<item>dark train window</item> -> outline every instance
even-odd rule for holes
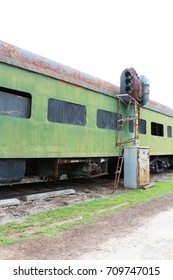
[[[139,134],[146,134],[146,120],[140,119],[139,122]],[[129,123],[129,132],[133,133],[134,131],[133,120],[130,120]]]
[[[97,127],[100,128],[114,130],[118,129],[117,128],[117,113],[112,112],[104,110],[98,109],[97,112]],[[121,114],[120,117],[121,118],[122,118]]]
[[[155,123],[156,122],[151,122],[151,135],[160,136],[162,136],[163,138],[164,134],[164,128],[163,124]]]
[[[0,115],[17,117],[20,118],[24,118],[29,119],[31,115],[31,95],[27,93],[15,90],[0,87]]]
[[[84,126],[86,125],[86,107],[82,105],[72,103],[50,98],[48,101],[48,119],[50,122],[54,122],[61,123],[77,125]]]
[[[167,137],[172,138],[172,127],[171,126],[167,126]]]

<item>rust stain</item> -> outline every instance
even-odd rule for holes
[[[145,151],[139,150],[138,149],[137,156],[137,160],[139,168],[138,169],[138,173],[137,182],[138,188],[142,187],[149,184],[150,180],[149,163],[149,151],[143,150]]]
[[[105,94],[112,96],[119,94],[119,87],[110,83],[104,81],[100,79],[84,73],[54,61],[45,58],[27,51],[23,50],[12,45],[4,42],[0,41],[0,62],[8,64],[24,69],[31,71],[51,77],[60,80],[70,83]]]

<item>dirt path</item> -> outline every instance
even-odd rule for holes
[[[101,244],[100,244],[98,251],[85,254],[80,257],[82,259],[101,259],[107,260],[105,259],[113,260],[111,259],[123,260],[127,259],[132,260],[151,260],[160,259],[173,260],[173,207],[171,209],[156,215],[151,218],[147,218],[143,221],[144,225],[138,227],[129,234],[125,236],[118,238],[111,238],[107,241]]]
[[[85,225],[81,225],[69,230],[60,238],[31,240],[0,248],[0,259],[67,259],[122,259],[126,258],[139,259],[173,259],[173,194],[165,197],[155,199],[155,200],[132,207],[124,212],[116,212],[108,216],[102,217],[98,221]]]

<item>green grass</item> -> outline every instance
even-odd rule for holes
[[[112,194],[104,198],[101,198],[90,201],[84,203],[80,203],[73,206],[62,207],[52,210],[33,215],[29,215],[25,222],[21,223],[9,223],[0,226],[0,245],[6,245],[14,243],[23,240],[31,239],[41,237],[57,237],[63,234],[64,231],[69,228],[77,225],[83,223],[88,223],[97,220],[100,216],[107,215],[113,212],[118,211],[123,211],[127,210],[130,206],[134,205],[151,200],[157,197],[167,195],[173,191],[173,180],[169,181],[161,182],[155,184],[155,187],[147,190],[137,189],[139,190],[133,190],[130,192],[122,194]]]

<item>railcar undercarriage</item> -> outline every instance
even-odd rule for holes
[[[24,178],[31,176],[36,176],[42,180],[45,181],[59,180],[62,175],[66,175],[70,179],[78,177],[92,178],[105,175],[108,175],[108,158],[87,158],[65,159],[59,159],[49,158],[41,159],[6,159],[0,160],[0,183],[4,184],[9,183],[20,182]]]
[[[70,179],[80,177],[88,178],[92,178],[105,175],[109,175],[111,177],[115,177],[115,170],[117,161],[117,157],[112,157],[108,158],[87,158],[65,159],[49,159],[51,158],[43,159],[6,159],[0,160],[0,183],[3,184],[19,182],[23,179],[31,176],[35,176],[44,181],[55,181],[60,180],[61,176],[66,175]],[[155,173],[161,173],[173,166],[173,155],[169,155],[165,156],[156,156],[158,157],[150,156],[150,172]]]
[[[169,156],[163,157],[165,156],[161,157],[161,156],[159,157],[151,157],[150,160],[150,171],[154,173],[159,173],[163,172],[169,168],[169,167],[173,166],[173,156]]]

